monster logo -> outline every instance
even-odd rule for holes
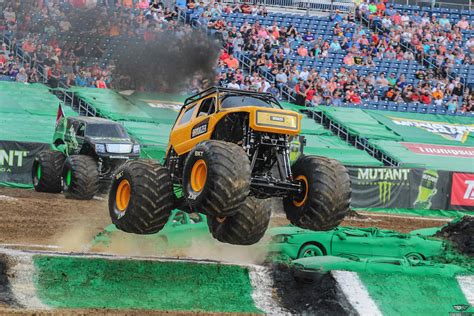
[[[379,200],[383,205],[384,206],[391,201],[391,195],[393,183],[392,182],[384,181],[380,181],[379,183],[378,181],[379,189]]]

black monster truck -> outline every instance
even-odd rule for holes
[[[40,152],[35,158],[32,171],[33,184],[36,191],[40,192],[59,193],[63,191],[67,198],[83,200],[90,199],[100,191],[107,191],[115,170],[129,159],[138,158],[140,154],[140,146],[128,134],[121,124],[105,119],[93,117],[63,117],[58,121],[54,135],[51,149]]]

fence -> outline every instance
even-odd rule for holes
[[[474,2],[471,0],[453,0],[447,1],[425,0],[392,0],[391,3],[396,3],[408,5],[416,5],[424,7],[428,7],[435,8],[433,7],[442,8],[449,8],[463,10],[474,10]]]
[[[301,10],[331,12],[338,10],[348,13],[353,12],[355,8],[354,4],[352,0],[287,0],[253,0],[248,2],[257,5],[261,5],[266,7],[270,7],[290,9],[296,9]],[[230,4],[235,4],[242,3],[242,1],[230,0],[224,0],[223,3]]]

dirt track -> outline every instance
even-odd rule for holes
[[[0,243],[11,243],[56,244],[61,235],[69,231],[82,229],[82,234],[94,234],[101,230],[110,223],[107,211],[107,204],[105,200],[80,201],[65,199],[63,195],[59,194],[52,194],[38,193],[28,190],[0,188]]]
[[[61,240],[62,236],[74,234],[81,235],[78,239],[90,240],[97,233],[110,223],[108,212],[106,197],[87,201],[67,200],[60,194],[50,194],[38,193],[28,190],[0,188],[0,243],[5,244],[9,243],[13,244],[17,243],[49,245],[57,245],[68,241]],[[343,225],[362,227],[377,227],[397,230],[404,232],[419,228],[439,226],[445,222],[437,220],[381,216],[377,214],[371,214],[363,218],[349,218],[344,221]],[[288,224],[288,220],[283,216],[273,218],[272,226]]]
[[[108,212],[106,197],[87,201],[66,200],[62,194],[48,194],[38,193],[28,190],[0,188],[0,245],[11,244],[28,244],[48,246],[70,247],[72,243],[76,243],[79,247],[70,251],[81,250],[83,246],[89,244],[93,237],[110,223]],[[446,222],[440,220],[408,218],[388,216],[381,214],[366,214],[360,218],[347,218],[342,225],[361,227],[377,227],[398,230],[404,232],[419,228],[439,226]],[[73,315],[94,314],[101,315],[105,314],[122,315],[160,315],[164,314],[177,315],[184,315],[195,314],[187,312],[123,311],[102,309],[38,311],[29,311],[13,309],[0,305],[0,315],[34,314],[41,315]],[[271,226],[284,225],[289,223],[283,214],[272,218]],[[219,252],[213,248],[212,255],[216,256]],[[199,313],[203,315],[216,315],[213,313]]]

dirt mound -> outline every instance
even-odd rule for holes
[[[451,241],[454,247],[460,252],[465,255],[472,257],[474,257],[474,217],[468,216],[464,216],[462,219],[454,221],[445,226],[442,230],[437,233],[436,236]]]
[[[343,294],[338,290],[337,283],[331,274],[327,273],[321,275],[313,281],[306,280],[304,281],[295,279],[293,268],[286,265],[272,265],[272,276],[277,297],[280,305],[292,314],[305,315],[357,315]]]

